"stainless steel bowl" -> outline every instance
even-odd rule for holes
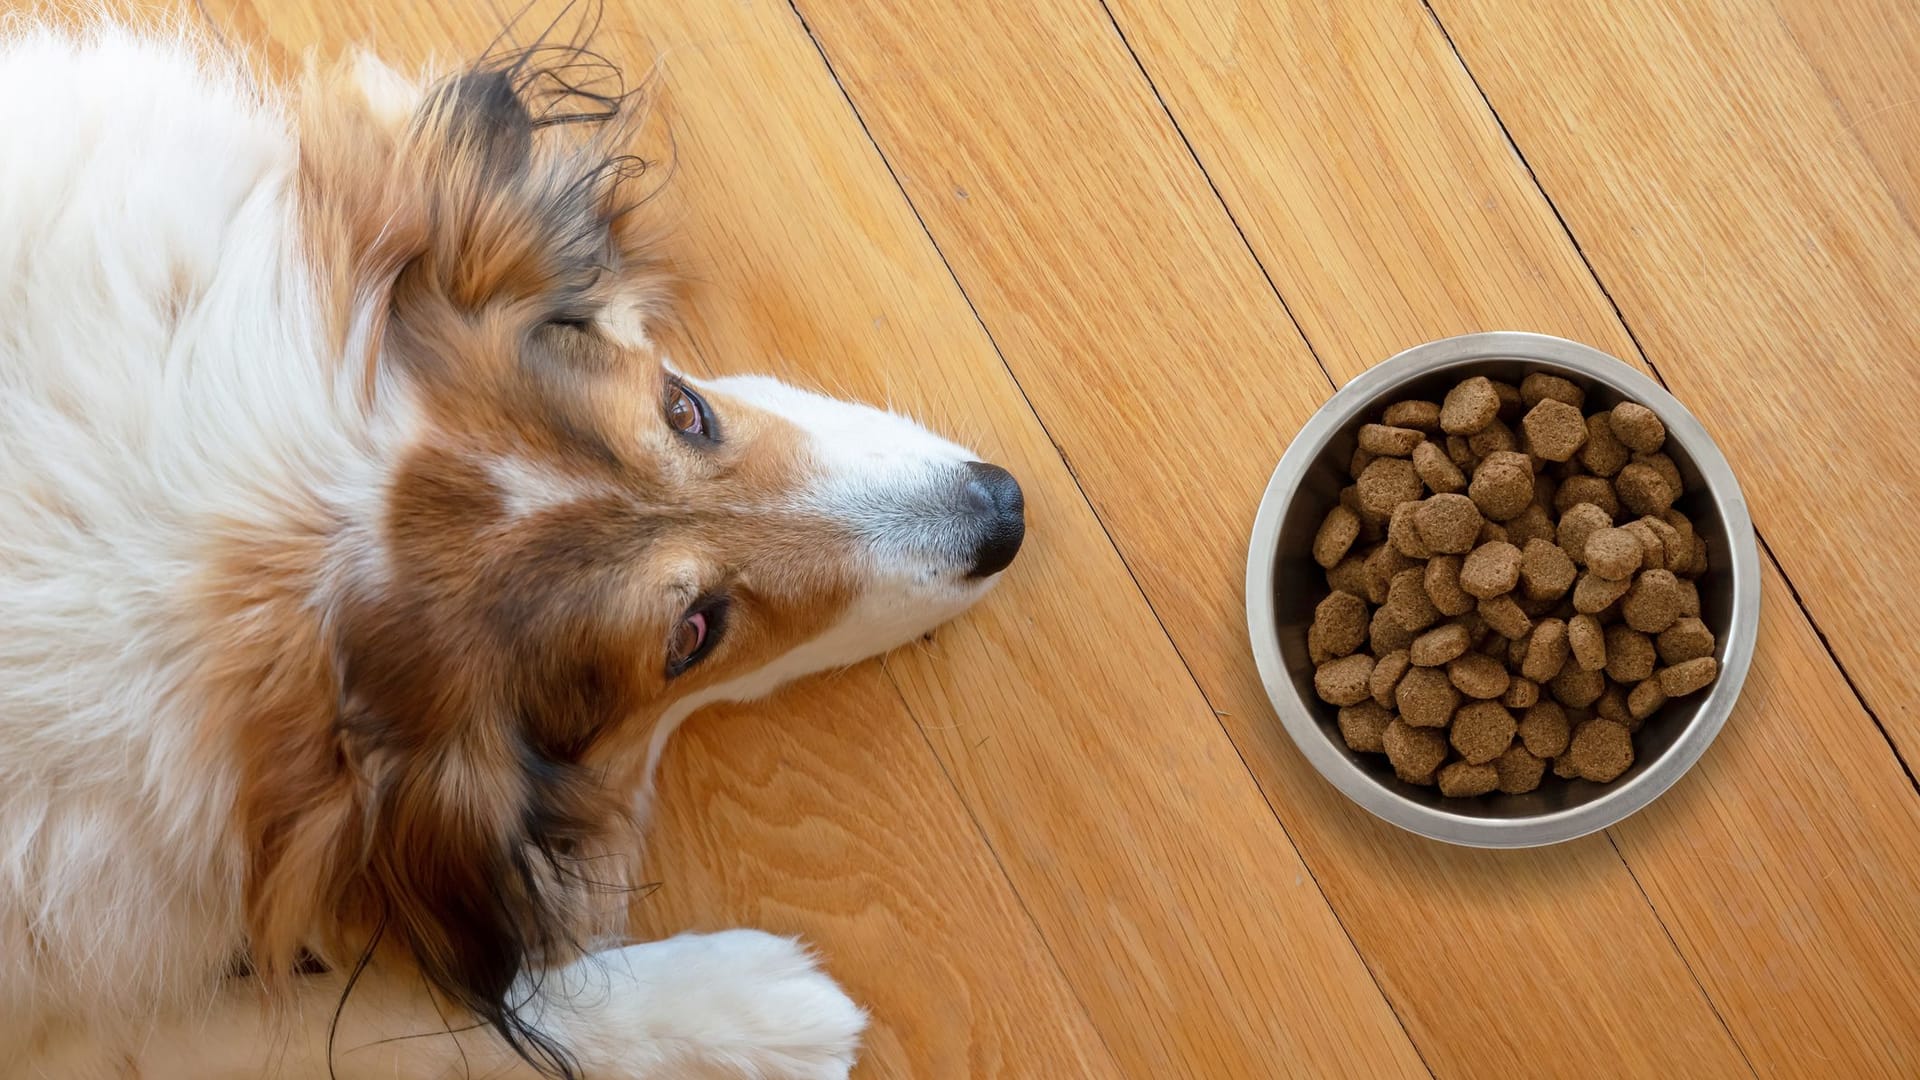
[[[1523,332],[1491,332],[1444,339],[1414,347],[1372,368],[1340,389],[1303,427],[1271,476],[1252,532],[1245,594],[1252,647],[1268,695],[1293,741],[1324,777],[1367,810],[1403,828],[1437,840],[1476,847],[1520,848],[1563,842],[1604,828],[1640,810],[1676,782],[1702,755],[1732,711],[1750,665],[1760,614],[1760,574],[1753,530],[1742,492],[1725,458],[1696,419],[1660,386],[1616,358],[1573,341]],[[1327,592],[1323,573],[1309,555],[1316,529],[1344,485],[1359,426],[1376,418],[1387,404],[1405,398],[1439,399],[1453,383],[1476,374],[1516,382],[1533,370],[1559,374],[1586,388],[1590,408],[1631,399],[1653,410],[1668,428],[1666,451],[1683,475],[1688,494],[1677,504],[1709,543],[1710,569],[1699,581],[1703,619],[1717,636],[1720,676],[1705,693],[1670,702],[1635,736],[1636,762],[1625,775],[1608,786],[1549,777],[1532,793],[1453,800],[1397,779],[1383,756],[1350,752],[1337,731],[1334,710],[1315,695],[1305,636],[1315,604]]]

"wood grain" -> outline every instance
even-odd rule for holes
[[[1920,495],[1906,441],[1920,335],[1909,316],[1920,282],[1920,238],[1774,7],[1759,0],[1526,3],[1438,0],[1435,9],[1664,380],[1696,411],[1736,464],[1757,523],[1847,672],[1910,763],[1920,758],[1920,665],[1887,644],[1883,614],[1906,604],[1920,573],[1920,531],[1885,525],[1920,514]],[[1888,36],[1912,36],[1920,10],[1888,7]],[[1910,69],[1881,75],[1919,90]]]
[[[1677,1069],[1742,1076],[1747,1068],[1614,850],[1602,837],[1544,852],[1491,854],[1444,849],[1370,821],[1309,772],[1278,730],[1246,650],[1239,583],[1247,528],[1262,485],[1286,438],[1331,390],[1097,5],[1010,3],[964,11],[855,2],[802,3],[803,13],[977,309],[1201,682],[1431,1066],[1452,1075],[1521,1072],[1610,1058],[1633,1070]],[[1294,67],[1292,89],[1313,95],[1312,71]],[[1543,265],[1556,253],[1550,242],[1534,241]],[[1362,312],[1343,332],[1364,334]],[[1455,154],[1484,153],[1468,141]]]
[[[1019,571],[978,614],[942,635],[932,650],[904,652],[887,667],[944,765],[1105,1046],[1129,1075],[1267,1075],[1278,1061],[1307,1075],[1421,1075],[1419,1060],[1034,418],[867,142],[792,11],[778,4],[713,4],[653,12],[645,25],[609,25],[630,55],[664,57],[660,110],[676,144],[673,201],[684,217],[683,260],[697,284],[685,326],[695,364],[717,370],[768,369],[842,392],[885,397],[971,439],[1022,476],[1035,529]],[[921,1076],[939,1063],[1006,1062],[1002,1038],[967,1034],[989,1057],[954,1050],[954,1031],[890,1031],[876,1041],[900,1053],[875,1069]],[[288,48],[316,40],[336,46],[372,28],[373,10],[274,6],[255,9]],[[379,11],[380,41],[482,41],[481,20],[449,11]],[[909,974],[860,946],[855,934],[843,960],[878,964],[867,972],[834,966],[854,986]],[[1074,1061],[1100,1056],[1076,1037],[1059,1060],[1019,1060],[1014,1073],[1076,1076]],[[833,912],[810,912],[804,928],[835,950],[842,923]],[[923,895],[940,894],[941,867],[923,862],[888,873],[932,875]],[[755,883],[726,895],[782,894],[772,883]],[[742,763],[714,771],[715,783],[740,782]],[[946,960],[946,970],[985,971]],[[998,1013],[968,1018],[989,1027]]]

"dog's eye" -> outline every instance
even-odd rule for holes
[[[724,631],[727,607],[724,601],[703,601],[683,615],[670,634],[667,656],[667,671],[669,678],[681,674],[710,653]]]
[[[666,421],[672,429],[686,435],[714,440],[716,434],[711,414],[705,401],[684,385],[674,383],[669,386],[665,404]]]

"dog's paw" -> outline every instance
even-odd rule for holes
[[[612,1077],[711,1077],[732,1080],[842,1080],[850,1073],[867,1020],[865,1013],[818,966],[812,955],[796,941],[755,931],[738,930],[706,935],[690,935],[599,953],[575,966],[588,972],[581,1002],[593,1001],[567,1024],[577,1045],[599,1066],[588,1071]],[[602,997],[592,988],[596,981],[607,991]]]

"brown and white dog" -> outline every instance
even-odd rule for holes
[[[662,260],[632,191],[626,101],[579,88],[580,50],[540,46],[418,82],[365,58],[283,89],[187,34],[52,30],[23,20],[0,27],[0,1071],[9,1076],[399,1076],[830,1077],[848,1071],[866,1018],[795,942],[745,930],[618,947],[651,773],[673,728],[703,703],[754,698],[799,675],[857,661],[915,637],[979,599],[1020,546],[1024,508],[1013,478],[902,418],[755,378],[698,382],[666,367],[644,332],[663,291]]]

